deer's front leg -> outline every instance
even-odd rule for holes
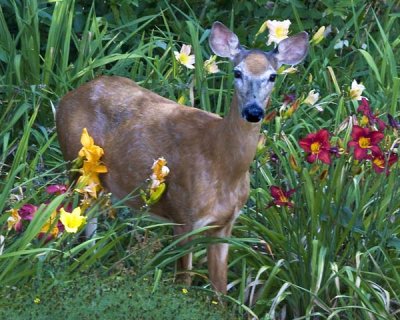
[[[220,243],[216,244],[209,245],[207,252],[209,278],[212,285],[215,290],[224,294],[226,294],[227,290],[227,265],[229,245],[226,243]],[[233,221],[227,225],[219,229],[210,231],[208,233],[209,236],[222,237],[230,237],[233,225]]]
[[[192,254],[191,252],[186,255],[180,258],[177,263],[178,276],[177,277],[178,281],[188,286],[192,285],[191,284],[191,276],[189,271],[192,270]],[[183,225],[181,226],[174,226],[174,235],[178,237],[179,237],[186,233],[191,231],[191,228]],[[190,238],[186,238],[179,243],[179,246],[183,246],[185,244],[189,241],[190,241]]]

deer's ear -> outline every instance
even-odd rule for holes
[[[280,65],[285,64],[295,65],[301,62],[306,56],[308,52],[309,40],[308,34],[306,32],[302,32],[290,37],[285,39],[281,41],[278,45],[274,54]]]
[[[214,22],[211,31],[209,39],[209,44],[212,50],[217,56],[230,58],[232,60],[241,50],[239,41],[237,36],[224,25],[219,22]]]

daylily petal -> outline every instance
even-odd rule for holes
[[[317,158],[317,154],[309,154],[306,158],[307,162],[311,163],[315,162]]]
[[[60,219],[64,226],[66,231],[70,233],[76,233],[81,226],[86,223],[86,218],[85,216],[81,216],[81,208],[77,207],[70,213],[71,212],[66,212],[63,207],[60,210]]]
[[[374,131],[370,133],[369,136],[371,140],[371,144],[377,145],[375,144],[378,144],[382,139],[383,141],[384,135],[382,132],[377,131]]]
[[[330,155],[329,151],[326,151],[325,150],[321,151],[318,155],[318,159],[327,164],[330,164],[331,162]]]
[[[366,159],[368,155],[367,150],[368,149],[365,149],[357,147],[355,148],[354,149],[354,156],[356,160],[361,160]]]

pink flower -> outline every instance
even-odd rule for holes
[[[24,204],[18,211],[18,213],[22,220],[24,220],[31,221],[33,218],[38,209],[39,208],[31,204]]]
[[[58,194],[56,195],[64,194],[67,190],[67,186],[65,185],[59,184],[55,184],[57,185],[51,185],[46,187],[46,192],[49,194]]]

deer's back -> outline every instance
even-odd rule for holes
[[[155,159],[163,156],[167,160],[170,173],[167,179],[167,192],[161,199],[160,203],[153,208],[156,214],[177,222],[195,221],[201,215],[222,205],[218,210],[224,210],[221,198],[228,196],[219,194],[225,177],[219,176],[218,152],[224,152],[213,148],[214,142],[217,137],[217,128],[221,121],[219,116],[194,108],[182,106],[141,87],[129,79],[118,77],[100,77],[70,92],[61,100],[57,114],[57,128],[61,148],[67,160],[75,159],[81,147],[80,140],[82,129],[86,127],[95,142],[103,148],[105,153],[103,160],[109,171],[103,178],[104,187],[121,199],[137,188],[146,188],[146,179],[151,175],[151,167]],[[240,181],[239,193],[246,193],[248,180],[242,186]],[[134,206],[140,204],[134,200],[130,203]],[[239,195],[235,194],[231,196],[237,199]]]

